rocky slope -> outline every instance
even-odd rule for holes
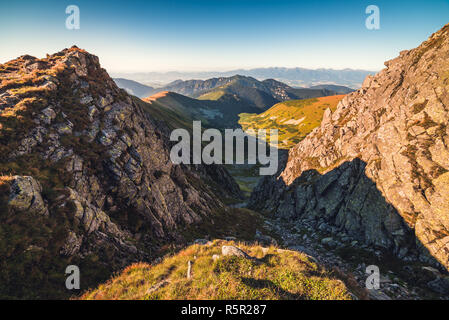
[[[417,259],[449,268],[449,126],[449,24],[415,49],[401,52],[399,57],[385,63],[386,68],[374,76],[368,76],[361,89],[345,97],[339,104],[335,112],[326,111],[321,124],[301,142],[291,149],[277,177],[265,178],[254,191],[250,203],[251,207],[273,212],[287,219],[306,220],[317,227],[333,228],[336,233],[346,235],[371,246],[389,249],[402,259],[409,260]]]
[[[70,293],[64,288],[64,270],[69,262],[89,266],[81,269],[84,280],[92,279],[92,283],[109,276],[110,272],[137,260],[151,259],[163,243],[182,241],[180,230],[207,219],[212,213],[225,207],[222,200],[226,197],[240,197],[240,190],[224,168],[219,166],[205,167],[201,166],[189,167],[172,164],[169,158],[170,144],[168,137],[170,130],[163,122],[154,120],[144,109],[144,102],[137,102],[121,90],[100,66],[98,58],[74,46],[40,60],[26,55],[0,66],[0,189],[0,284],[0,297],[60,297]]]

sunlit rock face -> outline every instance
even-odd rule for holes
[[[94,255],[95,262],[119,268],[133,261],[151,258],[158,247],[169,241],[182,241],[180,230],[191,224],[199,223],[217,209],[225,206],[208,180],[220,186],[220,195],[240,196],[240,189],[222,166],[192,166],[174,165],[170,160],[170,131],[163,122],[154,120],[145,110],[145,103],[121,90],[101,67],[97,57],[74,46],[42,59],[25,55],[0,66],[0,174],[7,174],[0,179],[2,189],[1,210],[2,224],[14,231],[17,218],[25,229],[28,224],[43,224],[32,236],[20,235],[13,238],[25,242],[19,246],[34,245],[37,241],[42,251],[51,250],[54,256],[83,258]],[[18,258],[23,253],[17,247],[15,253]],[[43,227],[47,222],[51,227]]]
[[[385,63],[386,68],[374,76],[368,76],[361,89],[346,96],[339,104],[336,111],[326,113],[320,126],[289,151],[284,170],[274,178],[264,180],[253,194],[251,203],[253,207],[277,212],[281,216],[300,219],[323,220],[354,237],[370,244],[389,248],[402,258],[418,257],[422,260],[429,261],[434,257],[447,268],[449,264],[449,181],[449,24],[414,49],[401,52],[399,57]],[[264,201],[268,193],[274,194],[271,199]]]

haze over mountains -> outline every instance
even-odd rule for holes
[[[360,89],[343,96],[334,95],[349,89],[335,85],[322,85],[312,88],[296,88],[273,79],[259,80],[253,77],[237,75],[199,80],[173,81],[165,89],[142,99],[121,90],[101,65],[97,57],[75,46],[40,59],[26,55],[0,65],[0,298],[66,298],[73,294],[65,289],[64,267],[75,264],[83,270],[83,290],[103,282],[125,267],[123,273],[85,296],[89,298],[227,298],[320,299],[339,298],[408,299],[449,297],[449,72],[449,24],[413,50],[403,51],[375,76],[368,76]],[[287,150],[280,150],[280,167],[275,175],[261,178],[246,164],[238,171],[230,165],[177,164],[169,159],[174,142],[169,139],[173,128],[186,128],[195,120],[203,120],[210,125],[222,128],[236,124],[242,109],[258,115],[243,115],[241,125],[280,129]],[[385,275],[380,290],[365,291],[366,265],[378,265]],[[120,83],[134,93],[148,94],[153,88],[119,78]],[[129,266],[136,261],[148,262]]]
[[[238,74],[239,75],[253,77],[259,80],[270,79],[272,78],[292,86],[308,87],[323,84],[334,84],[346,86],[355,89],[359,87],[367,75],[376,73],[374,71],[347,69],[339,70],[320,68],[322,69],[291,68],[273,67],[272,68],[240,69],[222,72],[150,72],[128,73],[111,73],[112,77],[117,78],[124,78],[136,81],[153,86],[163,86],[176,80],[186,80],[195,79],[204,80],[212,78],[225,77],[230,77]]]
[[[293,88],[281,82],[271,79],[260,81],[254,78],[238,75],[230,77],[213,78],[206,80],[178,80],[171,83],[162,88],[153,88],[134,81],[120,78],[114,79],[118,86],[124,89],[129,93],[143,99],[164,109],[176,110],[184,115],[195,115],[210,125],[220,128],[232,128],[238,126],[238,115],[242,113],[259,113],[282,101],[320,97],[347,93],[354,90],[343,86],[329,85],[322,85],[311,88]]]

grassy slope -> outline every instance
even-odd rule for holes
[[[153,265],[142,263],[132,265],[126,268],[123,272],[97,288],[84,294],[80,299],[233,299],[294,299],[303,300],[350,299],[350,295],[343,282],[339,280],[331,273],[323,269],[303,254],[292,251],[280,250],[272,246],[264,251],[261,246],[215,240],[211,245],[193,245],[174,255],[165,257],[159,264]],[[253,257],[258,258],[253,260],[235,257],[221,257],[215,261],[211,258],[214,254],[221,255],[221,245],[236,245]],[[190,280],[186,278],[188,261],[192,262],[192,276]]]
[[[201,120],[204,126],[221,129],[235,127],[239,118],[238,114],[245,112],[257,112],[257,107],[229,94],[223,95],[216,99],[204,100],[196,99],[172,92],[161,92],[150,97],[143,99],[148,105],[146,109],[156,118],[164,117],[171,123],[179,125],[179,119],[183,122],[190,122],[190,128],[192,120]],[[174,117],[178,119],[174,122],[172,121]],[[158,113],[164,113],[159,116]],[[169,117],[167,113],[171,114]]]
[[[221,98],[222,96],[226,94],[226,92],[222,90],[218,90],[216,91],[212,91],[204,94],[198,97],[199,100],[217,100]]]
[[[204,100],[211,100],[218,101],[223,100],[224,97],[229,96],[238,97],[239,100],[243,101],[247,104],[251,105],[256,108],[264,110],[270,105],[278,101],[268,93],[254,86],[258,83],[257,80],[253,80],[244,78],[235,78],[230,82],[224,85],[215,88],[203,93],[198,94],[197,99]]]
[[[320,124],[325,110],[329,108],[334,111],[338,103],[345,95],[337,95],[325,97],[300,100],[294,100],[278,103],[263,113],[259,114],[240,114],[240,118],[239,123],[245,131],[251,128],[256,129],[279,129],[279,134],[278,140],[279,142],[279,148],[285,149],[289,149],[300,141],[309,133]]]

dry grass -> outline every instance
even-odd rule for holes
[[[154,265],[140,263],[129,266],[124,271],[96,289],[85,293],[80,299],[161,299],[165,300],[182,299],[211,300],[232,299],[277,300],[282,299],[309,300],[350,299],[350,295],[342,281],[309,259],[306,255],[292,251],[281,250],[272,246],[266,249],[256,245],[247,245],[243,243],[226,242],[222,240],[216,240],[210,245],[193,245],[174,255],[166,257],[161,263]],[[234,257],[221,257],[217,260],[211,259],[214,254],[221,255],[221,245],[236,245],[256,259],[249,259]],[[188,262],[192,262],[192,279],[186,279]]]

